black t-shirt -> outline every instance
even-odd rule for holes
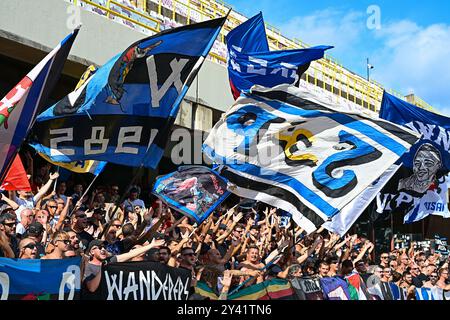
[[[417,278],[423,282],[425,282],[429,281],[429,277],[422,273],[420,273]]]
[[[412,278],[412,282],[415,287],[420,288],[423,286],[423,282],[420,278],[420,274],[419,276],[415,277]]]
[[[360,275],[366,285],[367,285],[367,281],[369,277],[373,275],[372,273],[367,273],[361,274],[360,272]]]
[[[82,243],[84,248],[87,248],[89,244],[93,239],[94,241],[94,237],[87,232],[83,230],[84,231],[80,232],[79,233],[73,230],[72,231],[76,232],[79,238],[81,243]]]

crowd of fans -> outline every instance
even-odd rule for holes
[[[140,188],[136,186],[126,191],[126,197],[117,208],[112,204],[122,199],[119,186],[100,187],[82,198],[84,185],[75,184],[69,193],[64,182],[59,183],[52,193],[52,186],[58,179],[58,173],[48,174],[48,167],[41,169],[49,179],[36,193],[20,191],[1,194],[0,221],[0,256],[23,259],[61,259],[78,256],[83,257],[82,297],[87,298],[97,290],[100,285],[102,264],[113,262],[136,261],[155,261],[172,267],[188,269],[192,274],[191,300],[201,298],[194,292],[197,281],[203,281],[222,299],[226,299],[228,292],[239,286],[243,288],[272,278],[289,279],[308,276],[320,278],[337,276],[344,279],[351,274],[358,273],[367,287],[380,282],[391,282],[406,290],[408,299],[415,299],[414,289],[422,287],[450,290],[448,279],[448,259],[437,253],[430,254],[411,248],[381,253],[379,261],[374,259],[374,244],[366,238],[354,234],[341,237],[321,228],[312,234],[305,236],[302,230],[292,222],[284,224],[276,209],[261,203],[246,208],[238,203],[222,205],[206,220],[198,226],[187,217],[169,208],[160,200],[156,198],[147,206],[140,198]]]

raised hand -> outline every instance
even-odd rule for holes
[[[242,218],[243,217],[243,213],[242,212],[238,213],[238,215],[234,216],[233,217],[233,222],[235,223],[239,222]]]
[[[148,223],[150,222],[153,216],[154,212],[153,208],[151,207],[144,213],[143,217],[145,222],[146,221]]]
[[[59,177],[59,173],[57,172],[53,173],[51,173],[49,177],[51,180],[55,180]]]
[[[165,241],[164,239],[156,239],[154,238],[151,242],[150,244],[152,248],[158,247],[164,245]]]
[[[188,229],[185,233],[181,233],[182,240],[188,241],[187,240],[189,239],[189,235],[190,233]]]
[[[220,280],[223,287],[229,288],[231,285],[232,279],[232,275],[230,271],[231,270],[226,270],[225,269],[223,278]]]

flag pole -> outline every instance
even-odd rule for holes
[[[87,194],[94,183],[98,177],[101,173],[101,171],[99,174],[95,175],[95,176],[78,201],[75,205],[71,212],[69,213],[68,217],[72,217],[71,216],[76,209],[78,209],[78,207],[77,205],[79,201],[83,201],[82,200]]]
[[[181,102],[181,96],[185,97],[184,96],[187,91],[186,85],[191,81],[192,83],[193,79],[194,72],[198,72],[206,59],[207,54],[209,53],[212,47],[213,42],[209,46],[208,52],[204,56],[200,56],[200,60],[196,63],[200,63],[198,68],[194,68],[186,78],[182,91],[185,90],[184,94],[180,94],[174,102],[171,107],[171,112],[169,116],[169,120],[166,127],[172,128]],[[134,184],[137,178],[140,174],[148,155],[151,145],[149,145],[143,157],[143,159],[136,173],[127,187],[126,191]],[[109,218],[114,216],[118,209],[119,204],[123,202],[125,199],[126,192],[124,192],[124,193],[117,203],[116,201],[115,207],[113,211],[109,216]],[[213,41],[216,39],[220,32],[225,22],[232,10],[231,7],[227,13],[224,20],[222,25]],[[156,140],[160,133],[159,131],[154,140]],[[155,171],[157,169],[149,168]]]
[[[57,182],[59,177],[55,180],[53,188],[53,192],[57,191],[56,190]],[[59,168],[61,167],[57,166],[57,168],[56,172],[59,173]]]

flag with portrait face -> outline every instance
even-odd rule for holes
[[[383,97],[380,117],[410,129],[422,135],[421,139],[400,159],[401,167],[382,191],[379,197],[377,212],[382,214],[387,213],[404,214],[404,223],[410,223],[418,221],[430,215],[437,215],[450,219],[450,213],[448,209],[448,195],[450,163],[450,118],[422,109],[395,97],[385,92]]]

